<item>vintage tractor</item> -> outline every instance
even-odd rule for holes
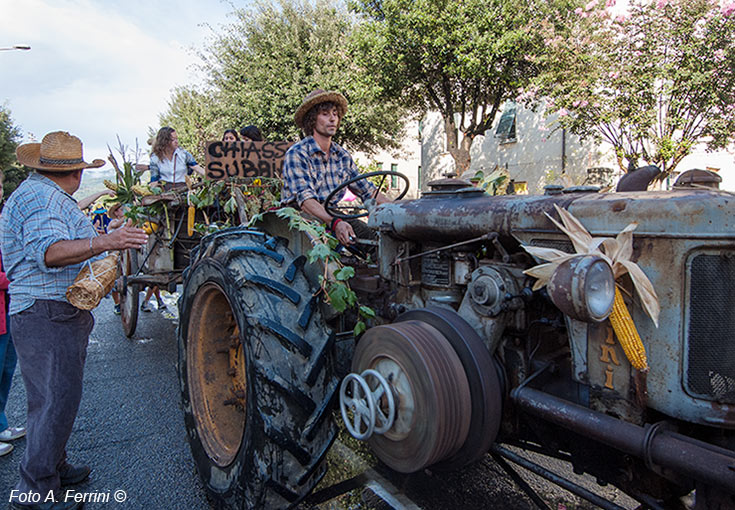
[[[204,237],[192,252],[180,301],[179,366],[186,425],[196,466],[211,499],[224,508],[283,508],[295,505],[313,489],[325,472],[325,457],[336,436],[335,409],[339,408],[350,433],[367,441],[381,462],[400,472],[461,468],[492,451],[494,455],[520,461],[501,442],[569,461],[576,472],[588,472],[602,482],[612,483],[651,508],[679,508],[678,497],[696,491],[696,509],[735,509],[735,196],[724,191],[691,189],[663,192],[600,193],[582,188],[550,196],[491,196],[456,179],[443,179],[417,199],[370,207],[369,222],[378,239],[357,242],[374,255],[350,260],[357,273],[350,282],[361,302],[378,313],[365,333],[354,339],[354,313],[336,314],[316,292],[328,268],[307,259],[311,239],[271,213],[255,229],[238,227]],[[654,287],[661,308],[658,328],[645,313],[628,275],[617,280],[647,355],[649,370],[633,369],[608,321],[616,286],[609,261],[593,254],[570,257],[554,271],[546,287],[534,290],[535,278],[523,272],[540,263],[523,246],[547,247],[574,254],[574,245],[550,218],[560,219],[557,207],[571,213],[594,238],[612,238],[635,221],[631,256]],[[620,508],[600,499],[602,508]],[[344,214],[330,204],[332,215]]]

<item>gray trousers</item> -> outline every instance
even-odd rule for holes
[[[20,492],[37,491],[45,497],[49,490],[57,491],[60,487],[59,470],[66,467],[66,444],[70,436],[82,396],[82,382],[88,342],[94,322],[91,312],[80,310],[68,303],[48,300],[37,300],[32,307],[11,316],[11,330],[27,395],[27,439],[25,452],[20,467],[20,481],[16,487]]]

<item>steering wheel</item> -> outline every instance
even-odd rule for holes
[[[367,216],[369,213],[364,205],[360,207],[350,206],[345,206],[341,207],[331,204],[332,200],[337,194],[350,185],[360,180],[378,176],[383,176],[377,188],[375,194],[372,198],[376,197],[384,181],[387,176],[395,176],[399,177],[405,182],[405,186],[399,195],[395,200],[399,200],[405,196],[409,188],[410,184],[408,177],[403,174],[396,172],[383,170],[365,173],[348,180],[341,184],[328,195],[324,203],[325,210],[333,217],[343,219],[352,219]],[[352,214],[342,213],[346,209],[358,210],[362,212]]]

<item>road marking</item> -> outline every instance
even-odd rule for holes
[[[372,469],[366,462],[340,441],[334,441],[333,449],[339,456],[344,458],[359,469],[364,469],[363,475],[370,480],[365,486],[374,492],[379,497],[388,504],[395,510],[421,510],[423,509],[401,492],[389,481]]]

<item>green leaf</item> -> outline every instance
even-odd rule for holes
[[[349,299],[350,301],[349,291],[346,286],[342,285],[332,285],[328,291],[329,300],[333,308],[339,313],[344,312],[348,305]]]
[[[353,291],[345,284],[341,284],[345,286],[346,292],[346,301],[348,306],[351,307],[355,306],[357,303],[357,297],[354,291]]]
[[[350,266],[346,266],[334,272],[335,278],[340,281],[345,281],[351,279],[355,274],[355,270]]]
[[[376,317],[376,313],[375,312],[372,308],[362,305],[359,308],[359,315],[367,319]]]
[[[331,251],[327,245],[322,243],[317,244],[309,251],[308,256],[309,262],[312,263],[317,260],[321,260],[326,261],[330,255]]]
[[[362,321],[358,321],[358,322],[355,326],[353,332],[354,336],[357,337],[361,335],[366,329],[366,323]]]
[[[225,212],[226,212],[231,214],[235,212],[237,208],[237,204],[235,199],[233,195],[225,204],[224,207]]]
[[[262,220],[265,213],[260,213],[260,214],[253,216],[248,223],[249,228],[250,227],[255,225]]]
[[[295,209],[290,207],[286,207],[277,210],[276,215],[281,218],[290,219],[297,216],[300,217],[300,213]]]

